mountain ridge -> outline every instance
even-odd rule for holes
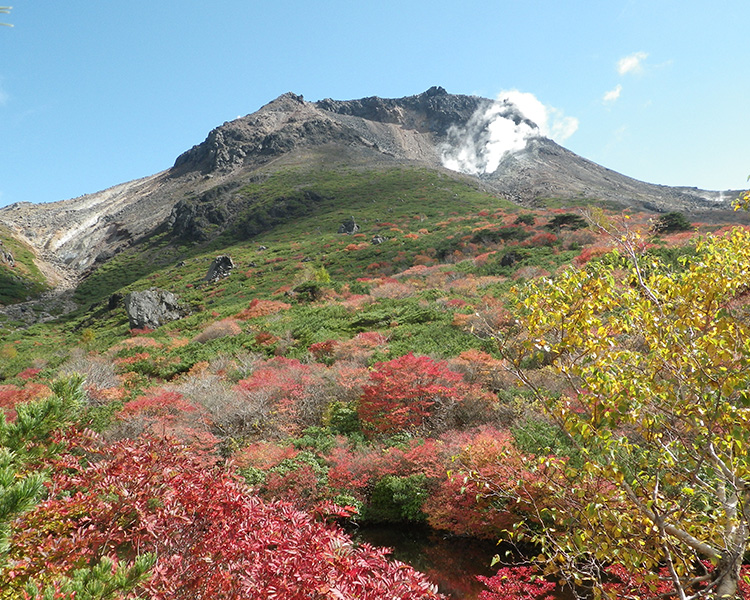
[[[60,282],[72,281],[86,276],[114,255],[156,231],[175,222],[174,209],[183,198],[202,195],[216,189],[231,190],[253,179],[262,171],[295,162],[354,164],[359,166],[409,164],[447,172],[456,177],[472,179],[485,190],[527,207],[543,206],[550,199],[581,200],[656,212],[681,211],[728,219],[732,216],[730,203],[738,193],[709,191],[644,183],[591,162],[540,135],[530,136],[524,149],[504,156],[495,172],[477,175],[456,173],[443,167],[446,145],[476,114],[493,106],[494,100],[473,96],[451,94],[436,86],[420,94],[392,99],[374,96],[356,100],[321,100],[313,103],[289,91],[254,112],[214,128],[205,139],[177,157],[173,166],[164,171],[74,199],[39,205],[19,203],[0,209],[0,222],[35,250],[42,270],[58,272]],[[515,106],[505,105],[502,114],[517,125],[534,126]]]

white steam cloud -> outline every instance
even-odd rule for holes
[[[497,169],[502,159],[508,155],[524,150],[530,138],[549,137],[560,143],[569,138],[578,129],[578,120],[564,115],[561,110],[543,105],[533,94],[512,90],[501,93],[493,103],[477,111],[464,126],[452,126],[447,133],[448,139],[442,148],[442,161],[444,167],[457,171],[472,174],[492,173]]]

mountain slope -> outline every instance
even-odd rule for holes
[[[224,124],[210,132],[206,140],[179,156],[172,169],[76,199],[41,205],[18,203],[0,210],[0,222],[35,251],[41,268],[55,271],[62,280],[85,277],[116,254],[160,230],[174,228],[177,236],[217,235],[236,214],[248,208],[254,199],[237,197],[236,191],[281,169],[302,165],[311,173],[320,168],[379,168],[406,165],[435,169],[517,203],[536,207],[549,201],[581,201],[656,211],[679,210],[726,218],[733,194],[646,184],[608,170],[565,149],[546,138],[533,135],[522,151],[507,155],[493,173],[474,176],[446,170],[441,166],[463,128],[494,104],[491,99],[451,94],[436,86],[421,94],[397,99],[367,98],[358,100],[306,102],[301,96],[287,93],[249,115]],[[533,131],[534,126],[512,105],[502,106],[502,117]],[[203,226],[194,228],[197,219]]]

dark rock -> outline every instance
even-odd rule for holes
[[[478,97],[448,94],[444,89],[436,86],[421,94],[402,98],[392,99],[376,97],[370,97],[357,100],[341,101],[327,99],[314,103],[318,109],[338,114],[359,117],[370,121],[397,124],[407,129],[422,131],[429,131],[443,136],[455,123],[466,123],[478,108],[491,105],[492,101]]]
[[[180,319],[188,313],[181,305],[178,298],[173,293],[157,288],[153,288],[145,291],[133,292],[124,297],[124,303],[131,329],[155,329],[168,322]]]
[[[211,282],[215,282],[221,279],[228,277],[235,266],[230,256],[226,255],[220,255],[215,258],[204,279],[206,281]]]
[[[353,216],[341,224],[338,230],[338,234],[346,234],[351,235],[359,231],[360,227],[356,223]]]
[[[510,251],[505,253],[502,257],[500,261],[500,265],[504,267],[508,267],[513,265],[517,262],[521,260],[521,256],[518,252]]]
[[[261,245],[258,247],[258,251],[263,251],[267,250],[267,247],[263,245]]]
[[[371,244],[376,245],[383,244],[386,240],[386,238],[380,235],[375,235],[371,240]]]
[[[171,228],[174,234],[180,237],[196,241],[208,241],[215,230],[222,231],[235,219],[238,211],[242,209],[242,204],[234,202],[234,192],[239,186],[239,182],[230,182],[210,189],[200,195],[182,199],[175,204],[166,223],[167,227]]]
[[[114,310],[119,307],[124,297],[122,293],[116,293],[111,295],[108,301],[108,310]]]

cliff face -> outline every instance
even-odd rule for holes
[[[396,99],[370,98],[346,101],[327,99],[312,103],[295,94],[286,93],[254,113],[219,126],[200,143],[178,157],[172,169],[80,198],[42,205],[18,204],[0,209],[0,222],[36,250],[41,264],[63,275],[80,277],[126,247],[164,225],[188,231],[182,209],[172,210],[185,197],[219,198],[257,175],[258,168],[273,168],[274,163],[319,164],[323,166],[333,156],[338,163],[356,162],[360,165],[383,163],[415,164],[430,168],[443,168],[444,158],[473,117],[494,106],[493,101],[473,96],[448,94],[443,88],[434,87],[421,94]],[[647,184],[631,179],[577,156],[548,139],[531,135],[522,150],[505,155],[494,172],[477,175],[484,187],[517,203],[532,205],[547,198],[582,198],[657,211],[677,210],[723,215],[736,192],[722,193]],[[502,116],[532,130],[535,126],[511,105],[502,106]]]
[[[471,96],[451,95],[441,88],[432,88],[425,93],[398,99],[384,99],[376,97],[348,101],[324,100],[314,103],[305,102],[302,96],[287,93],[252,114],[224,124],[210,132],[206,140],[178,157],[172,172],[177,175],[190,171],[199,171],[205,174],[218,172],[223,173],[241,168],[259,166],[274,158],[298,149],[327,145],[356,146],[373,149],[395,158],[422,161],[434,166],[441,165],[440,146],[449,128],[457,123],[466,122],[479,107],[488,104],[489,100]]]

